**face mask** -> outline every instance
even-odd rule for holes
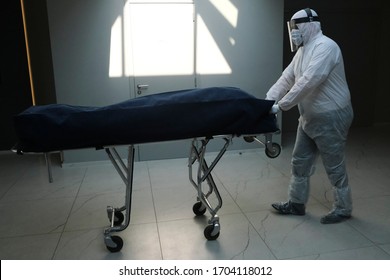
[[[303,40],[302,35],[300,31],[301,30],[296,29],[292,29],[294,30],[291,30],[291,39],[293,43],[297,46],[300,46],[302,44]]]

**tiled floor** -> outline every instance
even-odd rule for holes
[[[7,152],[0,152],[0,259],[7,259],[277,259],[390,259],[390,126],[375,128],[360,128],[351,130],[347,153],[350,182],[353,189],[354,210],[352,219],[341,224],[323,225],[319,222],[320,217],[328,211],[332,200],[332,192],[320,161],[312,182],[311,196],[305,216],[279,216],[270,209],[271,202],[285,200],[289,181],[292,141],[286,141],[281,155],[275,159],[266,158],[263,148],[243,152],[229,151],[219,162],[213,173],[223,199],[223,205],[220,211],[221,233],[216,241],[207,241],[203,234],[209,215],[194,217],[192,206],[196,200],[196,192],[188,180],[187,159],[180,159],[140,162],[135,163],[133,203],[130,227],[118,234],[124,239],[124,246],[120,253],[109,253],[103,242],[103,230],[108,224],[106,205],[122,206],[124,198],[124,187],[120,177],[110,163],[68,166],[64,167],[53,166],[54,183],[48,183],[44,157],[37,155],[18,156]]]

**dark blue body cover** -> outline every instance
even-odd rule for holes
[[[268,114],[274,102],[257,98],[237,88],[225,87],[215,87],[211,88],[193,89],[161,93],[142,97],[103,107],[69,106],[71,105],[57,104],[31,107],[13,118],[18,139],[16,148],[23,152],[45,152],[94,147],[135,144],[221,135],[231,134],[237,136],[243,135],[260,134],[278,131],[275,116]]]

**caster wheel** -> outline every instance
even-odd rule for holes
[[[123,241],[121,237],[117,236],[111,236],[111,239],[116,246],[114,247],[113,247],[106,245],[107,249],[111,252],[118,252],[122,249],[123,245]]]
[[[194,204],[192,209],[194,213],[196,216],[200,216],[204,215],[206,211],[206,207],[204,207],[204,205],[200,202],[198,202]]]
[[[255,137],[253,136],[245,136],[243,137],[244,141],[246,141],[248,143],[252,143],[253,142]]]
[[[275,158],[279,156],[281,152],[281,147],[280,145],[276,143],[272,143],[272,150],[270,150],[266,148],[265,151],[266,155],[270,158]]]
[[[118,226],[122,224],[124,220],[124,216],[122,212],[115,212],[115,215],[114,226]]]
[[[114,224],[112,225],[117,226],[118,226],[122,224],[124,220],[124,216],[122,212],[115,212],[114,220]],[[111,224],[111,217],[109,219]]]
[[[214,229],[214,225],[210,225],[206,227],[204,231],[204,236],[205,236],[207,240],[216,240],[219,236],[220,232],[219,231],[214,235],[212,235],[212,233]]]

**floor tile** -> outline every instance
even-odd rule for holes
[[[348,222],[330,225],[324,225],[320,224],[319,219],[326,211],[323,206],[313,204],[310,208],[310,212],[303,216],[290,216],[280,215],[273,212],[267,211],[248,213],[247,215],[251,222],[274,254],[279,259],[287,259],[310,255],[316,255],[320,253],[325,253],[362,247],[372,246],[374,244],[368,240],[360,233],[348,224]]]
[[[375,243],[378,244],[390,243],[390,196],[379,196],[375,198],[360,199],[354,200],[353,218],[349,221],[352,226],[370,240]]]
[[[228,215],[221,215],[220,219],[221,227],[220,235],[217,240],[208,241],[204,236],[203,232],[207,224],[207,217],[198,217],[197,218],[158,223],[164,259],[225,259],[274,259],[273,255],[248,221],[242,214],[232,214]]]
[[[140,259],[144,260],[149,259],[156,260],[161,259],[161,253],[156,226],[155,222],[154,224],[142,224],[132,225],[127,231],[111,234],[119,236],[123,239],[124,244],[122,249],[120,252],[112,253],[107,250],[104,241],[103,229],[91,229],[76,231],[64,232],[55,255],[53,259],[72,259],[76,260],[80,259],[95,260],[122,260]]]
[[[389,254],[382,249],[376,246],[370,246],[368,247],[358,248],[356,249],[344,250],[326,253],[321,253],[317,255],[313,255],[300,257],[294,259],[307,260],[389,260]]]
[[[5,226],[0,226],[0,237],[24,236],[28,235],[43,234],[58,232],[61,232],[67,220],[74,198],[62,198],[60,199],[50,199],[30,201],[20,201],[9,203],[0,203],[0,224]]]
[[[25,236],[19,237],[14,237],[0,238],[0,259],[3,260],[47,260],[52,258],[56,249],[58,243],[61,235],[60,233],[52,233],[54,234],[32,235]]]

